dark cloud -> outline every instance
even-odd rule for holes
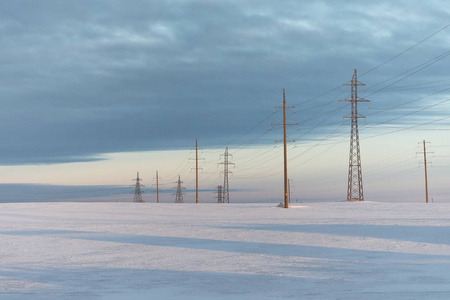
[[[350,80],[355,67],[363,73],[375,67],[446,25],[448,13],[444,1],[419,2],[415,3],[383,1],[372,4],[356,1],[282,1],[178,1],[11,1],[0,4],[0,62],[0,89],[2,93],[2,109],[0,113],[0,164],[58,163],[97,160],[104,153],[127,151],[172,149],[190,147],[195,136],[203,141],[203,147],[223,145],[252,128],[271,113],[273,107],[281,102],[281,89],[285,87],[289,103],[298,105],[296,117],[302,128],[318,126],[315,120],[302,122],[337,107],[337,100],[349,96],[338,89],[311,102],[304,102]],[[448,47],[448,29],[398,58],[361,78],[369,88],[447,51]],[[401,81],[402,85],[442,80],[448,67],[448,59],[443,60]],[[373,107],[389,107],[394,100],[400,103],[434,90],[419,92],[405,89],[402,93],[376,93],[370,96]],[[344,111],[324,116],[331,123],[339,123]],[[332,128],[326,126],[310,132],[309,139]],[[277,118],[267,121],[266,129]],[[302,110],[317,105],[316,109]],[[264,131],[264,123],[258,130]]]

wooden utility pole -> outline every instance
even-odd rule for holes
[[[427,174],[427,169],[426,152],[425,140],[423,140],[424,154],[424,161],[425,177],[425,181],[426,197],[426,203],[428,203],[428,191]]]
[[[199,175],[198,171],[199,171],[198,163],[199,159],[205,160],[203,159],[205,158],[199,158],[198,155],[198,144],[197,139],[196,137],[195,152],[195,158],[189,158],[189,160],[195,160],[195,164],[196,182],[196,203],[200,203],[198,202],[199,198],[199,188],[198,190],[199,182]],[[194,169],[193,167],[192,169]]]
[[[288,208],[288,185],[287,180],[288,182],[287,171],[287,144],[286,115],[286,108],[285,91],[283,87],[283,119],[284,139],[284,182],[285,202],[285,208]]]
[[[156,171],[156,180],[157,196],[157,203],[159,203],[159,182],[158,171]]]
[[[289,208],[288,190],[288,186],[287,165],[287,133],[286,126],[289,125],[298,125],[298,123],[295,123],[287,124],[286,112],[286,108],[294,108],[293,106],[289,107],[286,106],[285,91],[284,87],[283,90],[283,106],[281,107],[275,107],[278,108],[282,108],[283,110],[283,123],[281,124],[276,124],[272,123],[271,125],[283,125],[283,132],[284,154],[284,208]]]
[[[429,203],[428,188],[427,168],[427,163],[428,165],[427,158],[426,142],[427,141],[423,140],[423,147],[424,163],[425,181],[425,189],[426,199],[426,203]],[[416,154],[420,154],[423,152],[416,152]],[[428,153],[434,153],[429,151],[428,151]]]
[[[198,203],[198,150],[197,137],[196,140],[196,203]]]

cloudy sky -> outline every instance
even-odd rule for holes
[[[31,1],[5,1],[0,4],[0,61],[0,85],[2,100],[0,115],[0,181],[5,184],[86,185],[129,185],[137,170],[145,176],[150,194],[155,171],[159,170],[167,189],[173,187],[176,175],[183,175],[187,190],[193,189],[192,152],[197,137],[202,150],[202,189],[209,190],[221,183],[220,170],[217,165],[225,148],[229,146],[235,165],[232,182],[238,199],[277,199],[282,197],[280,145],[275,142],[281,135],[280,128],[270,125],[281,120],[281,113],[273,109],[282,102],[282,88],[286,89],[286,99],[296,110],[289,118],[300,125],[290,127],[291,144],[289,152],[292,182],[298,199],[345,199],[350,124],[341,119],[350,112],[348,105],[337,101],[350,96],[350,90],[340,87],[350,80],[355,68],[367,89],[361,88],[359,95],[372,102],[360,104],[360,112],[367,116],[366,123],[362,119],[360,134],[366,199],[423,199],[423,176],[418,145],[424,139],[431,142],[434,151],[431,190],[442,201],[449,196],[443,178],[448,177],[450,162],[445,157],[449,154],[450,68],[450,5],[445,1],[268,1],[258,0],[236,1],[186,0],[147,1]],[[206,190],[204,197],[211,200],[215,193]]]

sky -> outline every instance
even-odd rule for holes
[[[342,118],[351,112],[348,103],[338,101],[350,97],[350,88],[341,86],[350,81],[356,68],[361,86],[358,94],[371,102],[359,104],[359,111],[367,119],[359,119],[362,164],[365,199],[377,201],[424,201],[423,142],[424,139],[430,153],[429,186],[431,197],[441,202],[450,201],[446,182],[450,169],[449,153],[450,97],[449,57],[450,5],[445,1],[272,1],[217,1],[195,0],[139,1],[79,1],[7,1],[0,3],[0,61],[1,108],[0,116],[0,200],[117,196],[125,201],[132,198],[132,180],[138,171],[144,179],[147,202],[155,201],[154,178],[158,169],[164,194],[163,201],[172,202],[174,183],[180,174],[186,189],[186,202],[192,202],[195,183],[193,157],[196,137],[199,143],[201,160],[200,185],[202,201],[215,201],[214,188],[223,183],[221,157],[227,146],[232,156],[230,185],[233,201],[281,201],[283,196],[282,169],[281,127],[274,125],[282,119],[281,110],[273,108],[282,104],[282,88],[286,90],[286,100],[294,109],[289,110],[289,120],[300,125],[289,127],[289,169],[294,201],[339,200],[346,199],[350,124]],[[105,193],[89,193],[94,189]]]

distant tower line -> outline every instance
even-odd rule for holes
[[[137,172],[137,178],[132,180],[136,181],[135,187],[134,200],[132,201],[137,202],[145,202],[142,197],[141,187],[144,187],[144,185],[141,185],[140,181],[143,180],[139,178],[139,172]]]
[[[351,102],[351,114],[344,116],[344,118],[351,118],[351,129],[350,142],[349,163],[348,180],[347,197],[347,201],[364,201],[363,188],[360,151],[358,124],[358,118],[366,118],[358,113],[358,109],[357,106],[358,102],[371,102],[368,100],[358,97],[358,86],[366,86],[357,80],[357,70],[354,68],[354,73],[350,82],[343,85],[343,86],[351,86],[351,99],[346,98],[338,101]]]
[[[175,203],[184,203],[183,197],[183,193],[182,190],[184,189],[181,184],[183,183],[180,178],[180,174],[178,177],[178,181],[174,182],[177,183],[177,190],[176,194]]]
[[[232,156],[228,151],[228,147],[226,147],[226,149],[224,153],[221,157],[223,156],[224,160],[224,162],[218,164],[222,164],[224,167],[223,175],[224,177],[224,183],[222,187],[222,202],[220,203],[228,203],[230,202],[229,193],[229,180],[228,176],[230,172],[231,173],[233,172],[229,171],[229,165],[233,165],[235,164],[229,161],[229,157]]]
[[[274,108],[282,108],[283,110],[283,121],[281,124],[277,124],[273,123],[270,125],[282,125],[283,127],[283,140],[276,142],[280,142],[282,141],[284,145],[284,208],[288,208],[289,206],[289,198],[288,193],[289,195],[288,186],[288,179],[287,168],[288,170],[287,161],[287,131],[286,126],[291,125],[297,125],[298,127],[298,123],[287,123],[286,112],[286,108],[294,108],[294,106],[287,107],[286,105],[285,90],[283,87],[283,106]]]
[[[288,179],[288,201],[290,205],[291,202],[291,190],[290,183],[290,179]]]
[[[223,199],[222,194],[223,196],[222,191],[222,186],[220,185],[219,184],[217,192],[218,194],[217,199],[218,197],[218,203],[223,203]]]

